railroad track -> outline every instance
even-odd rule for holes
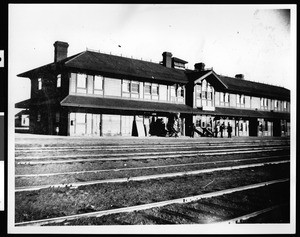
[[[136,218],[141,218],[140,224],[155,224],[173,222],[178,224],[187,222],[204,223],[202,219],[191,214],[186,214],[186,209],[181,213],[172,208],[178,204],[174,203],[166,204],[172,206],[170,210],[163,207],[150,206],[179,199],[186,205],[186,200],[195,200],[186,197],[196,197],[210,193],[224,192],[219,196],[226,196],[228,190],[239,190],[232,193],[246,192],[242,187],[252,187],[248,190],[258,190],[266,185],[271,187],[281,185],[286,186],[289,180],[289,141],[285,139],[261,139],[227,140],[222,144],[216,139],[205,140],[187,139],[179,138],[172,143],[169,139],[149,139],[149,145],[146,140],[120,140],[118,145],[117,140],[101,140],[102,144],[95,140],[90,144],[85,141],[78,146],[77,141],[72,145],[69,139],[62,139],[57,143],[44,141],[30,145],[17,143],[15,151],[16,157],[15,167],[16,189],[16,226],[23,225],[54,225],[78,223],[84,225],[85,221],[91,221],[95,223],[116,224],[123,215],[129,215],[133,221],[128,224],[136,224]],[[213,222],[227,221],[228,223],[239,222],[274,210],[287,204],[280,201],[272,205],[265,205],[242,213],[236,212],[223,218],[215,218]],[[156,211],[158,215],[151,213],[156,208],[163,208],[162,212]],[[118,214],[111,211],[120,209],[124,210]],[[144,210],[135,209],[144,206],[148,208]],[[116,215],[116,223],[110,216]],[[174,216],[170,220],[162,216]],[[109,213],[102,216],[94,213]],[[103,219],[109,217],[109,223]],[[135,215],[141,211],[144,213]]]
[[[16,223],[16,226],[35,226],[48,225],[62,223],[73,224],[69,221],[75,221],[74,226],[81,219],[81,224],[84,224],[86,220],[82,220],[84,218],[97,218],[109,215],[115,215],[113,218],[117,219],[116,216],[124,213],[130,213],[129,215],[135,212],[160,208],[159,212],[178,216],[183,218],[189,220],[189,223],[229,223],[237,223],[270,211],[281,206],[287,206],[287,203],[282,203],[266,208],[239,216],[234,215],[240,215],[240,213],[246,213],[237,208],[233,211],[231,210],[227,216],[219,217],[210,213],[211,216],[205,220],[195,216],[188,215],[178,212],[178,208],[176,211],[170,209],[174,209],[174,204],[185,204],[190,203],[202,205],[198,200],[208,199],[212,199],[216,197],[225,196],[234,193],[239,193],[231,196],[229,198],[238,200],[240,193],[238,192],[248,191],[252,189],[258,189],[254,194],[259,195],[261,188],[266,186],[288,182],[290,179],[279,179],[281,180],[276,180],[244,186],[199,195],[158,202],[147,204],[107,210],[60,217],[38,220]],[[156,217],[152,215],[152,217],[144,213],[143,212],[145,219],[151,220],[156,222],[150,224],[163,224],[160,222],[176,224],[171,222],[166,218],[162,219],[156,215]],[[191,209],[190,205],[183,205],[179,208],[184,211]],[[247,212],[254,209],[253,204],[247,203],[253,206],[247,208]],[[228,208],[223,202],[223,206],[218,204],[219,208]],[[200,210],[194,209],[193,211],[197,213]],[[245,210],[245,202],[243,202],[243,207]],[[165,206],[169,206],[169,209],[164,208]],[[125,223],[128,224],[137,224],[135,223]],[[235,216],[234,219],[229,217]],[[224,199],[228,201],[228,197]],[[109,224],[117,224],[115,222]],[[246,195],[248,194],[242,193]]]

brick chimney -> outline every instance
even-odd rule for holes
[[[163,52],[162,57],[163,55],[163,66],[170,68],[172,67],[172,53],[168,52]]]
[[[203,63],[196,63],[194,66],[195,70],[198,71],[204,71],[205,69],[205,64]]]
[[[68,50],[69,44],[65,42],[60,41],[56,41],[54,44],[54,62],[57,62],[66,58],[67,58],[68,52]]]
[[[244,74],[237,74],[236,73],[235,78],[240,79],[244,79]]]

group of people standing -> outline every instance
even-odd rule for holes
[[[223,138],[223,133],[226,128],[224,122],[220,125],[219,121],[215,127],[215,137],[219,137],[218,136],[219,131],[220,133],[221,138]],[[229,122],[228,123],[227,128],[228,138],[231,138],[232,128]]]
[[[211,133],[214,137],[218,137],[219,131],[220,133],[220,137],[223,138],[223,134],[225,130],[226,129],[227,129],[228,138],[229,138],[233,137],[231,136],[232,132],[232,128],[229,122],[228,123],[227,127],[226,127],[224,121],[221,125],[220,122],[219,122],[217,123],[216,123],[214,131]],[[194,131],[197,131],[195,126],[193,122],[193,124],[191,130],[191,137],[194,137]]]

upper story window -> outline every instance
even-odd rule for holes
[[[129,94],[130,90],[130,81],[128,80],[123,80],[123,84],[122,89],[123,92],[128,92]]]
[[[37,122],[41,122],[41,114],[39,112],[37,115]]]
[[[278,100],[274,100],[274,107],[277,108],[278,108]]]
[[[104,81],[102,76],[96,76],[98,75],[94,76],[94,94],[102,94],[103,88],[103,81]]]
[[[240,104],[241,103],[241,99],[239,94],[237,94],[236,98],[237,96],[237,104]]]
[[[241,104],[243,104],[244,106],[245,102],[245,96],[243,95],[241,95],[241,99],[240,100]]]
[[[180,89],[180,94],[178,94],[182,97],[184,97],[184,88],[183,85]]]
[[[206,91],[207,89],[207,85],[206,80],[203,80],[202,83],[202,91]]]
[[[134,93],[139,93],[139,82],[133,81],[131,83],[131,92]]]
[[[224,102],[224,93],[222,92],[220,92],[220,102]]]
[[[56,112],[55,116],[55,120],[57,123],[60,122],[60,112]]]
[[[87,78],[86,74],[77,74],[77,93],[86,93],[87,85],[86,87],[87,83]]]
[[[42,88],[42,78],[38,78],[38,90],[41,90]]]
[[[246,96],[237,94],[237,104],[242,105],[246,104],[245,103],[245,97]]]
[[[201,97],[201,86],[197,84],[195,88],[196,88],[195,92],[196,96],[196,98],[200,99]]]
[[[154,95],[158,95],[159,93],[159,85],[157,84],[152,84],[152,94]]]
[[[151,94],[151,83],[145,83],[144,88],[144,93],[147,94]]]
[[[224,100],[227,104],[229,101],[229,93],[225,93],[224,96]]]
[[[283,108],[286,109],[287,109],[287,102],[285,101],[283,101]]]
[[[61,74],[57,75],[57,88],[60,88],[61,86]]]

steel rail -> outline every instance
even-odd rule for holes
[[[57,159],[74,158],[72,159],[87,157],[103,157],[122,156],[122,158],[129,158],[123,156],[138,156],[157,155],[161,155],[170,154],[168,155],[177,154],[197,154],[210,153],[217,154],[223,152],[228,152],[239,151],[237,152],[249,151],[249,148],[243,148],[239,149],[235,148],[228,148],[230,149],[225,149],[215,150],[211,149],[207,150],[179,151],[152,152],[128,153],[104,154],[89,154],[69,155],[47,156],[37,156],[25,157],[27,156],[19,157],[15,157],[16,162],[17,161],[22,160],[30,160]],[[281,146],[279,147],[261,147],[251,148],[250,152],[251,151],[257,150],[261,151],[273,149],[275,150],[287,148],[291,147],[289,146]]]
[[[245,165],[233,166],[221,167],[217,168],[205,169],[189,171],[169,173],[158,174],[154,175],[149,175],[132,177],[118,178],[114,179],[98,180],[87,181],[74,183],[62,184],[43,185],[37,186],[30,186],[16,187],[14,192],[34,191],[43,189],[50,188],[69,187],[76,188],[80,186],[85,186],[98,184],[105,183],[120,183],[132,181],[141,181],[154,179],[174,177],[188,175],[195,175],[204,173],[208,173],[227,170],[243,169],[248,168],[258,167],[268,165],[274,165],[278,164],[289,163],[289,160],[283,160],[285,161],[267,162]]]
[[[124,145],[118,146],[99,146],[84,146],[78,147],[74,146],[70,147],[38,147],[18,148],[18,146],[15,150],[16,153],[26,153],[35,152],[56,151],[67,151],[74,150],[78,151],[93,150],[108,150],[106,151],[115,150],[123,150],[127,148],[130,149],[156,149],[175,148],[193,148],[198,146],[203,147],[223,147],[229,144],[224,143],[213,143],[215,144],[209,143],[189,143],[188,146],[184,145],[172,144],[167,145],[157,144],[140,145],[136,144],[129,146],[130,145],[122,146]],[[261,146],[261,144],[251,143],[252,144],[246,143],[232,143],[234,144],[230,146],[232,147],[240,147],[251,146],[249,147],[256,146]],[[287,145],[289,144],[277,143],[271,143],[273,144],[268,143],[267,146],[272,146],[276,145],[278,146]],[[153,145],[150,148],[149,145]]]
[[[99,162],[110,161],[115,161],[134,160],[138,160],[157,159],[161,159],[174,158],[183,157],[204,156],[225,155],[235,154],[254,153],[266,152],[277,151],[281,151],[285,149],[263,149],[265,150],[260,150],[252,151],[254,150],[246,151],[248,150],[244,151],[236,150],[238,151],[220,152],[213,152],[201,153],[181,154],[167,155],[161,154],[163,155],[138,156],[118,157],[112,158],[108,157],[102,158],[91,158],[75,159],[77,158],[69,159],[56,160],[38,161],[18,161],[17,160],[16,165],[29,165],[50,164],[72,163],[79,162],[96,162],[101,161]]]
[[[160,207],[172,204],[177,204],[175,203],[181,204],[199,200],[201,199],[210,198],[227,194],[263,187],[269,185],[286,182],[290,179],[279,179],[275,180],[258,183],[239,187],[224,190],[203,194],[181,198],[152,203],[120,208],[100,211],[93,212],[60,217],[46,219],[29,221],[23,222],[15,223],[15,226],[37,226],[53,224],[77,219],[82,218],[95,217],[99,217],[112,214],[117,214],[127,212],[139,211],[148,209],[156,207]]]
[[[157,166],[132,167],[126,168],[119,168],[107,169],[95,170],[75,171],[64,172],[50,173],[25,174],[23,174],[15,175],[15,178],[34,177],[57,176],[55,175],[70,175],[79,174],[92,173],[107,172],[116,171],[114,172],[121,171],[134,170],[151,169],[166,168],[186,166],[202,165],[209,164],[225,163],[234,162],[238,162],[251,161],[269,159],[276,158],[291,157],[288,155],[284,155],[280,156],[272,156],[258,157],[239,159],[219,160],[203,162],[188,163],[178,164],[163,165]]]
[[[289,205],[286,203],[284,204],[282,204],[273,206],[257,211],[247,214],[237,217],[232,219],[219,222],[213,224],[220,224],[224,223],[229,224],[235,224],[240,223],[244,220],[246,220],[260,215],[271,211],[279,208],[283,206]]]

